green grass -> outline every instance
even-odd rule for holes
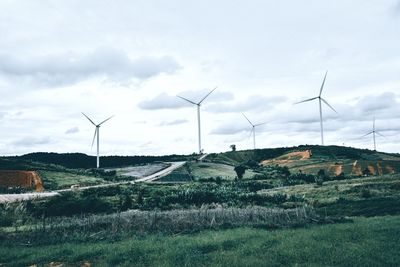
[[[112,242],[102,241],[86,243],[69,243],[54,245],[1,244],[0,255],[0,264],[7,266],[26,266],[32,264],[38,264],[43,265],[52,262],[60,262],[75,266],[87,261],[96,266],[242,266],[398,266],[400,259],[398,251],[400,247],[400,216],[388,216],[369,218],[355,218],[354,223],[314,226],[307,228],[277,230],[273,231],[260,229],[245,228],[217,231],[204,231],[196,234],[178,235],[167,235],[155,234],[129,237]]]
[[[394,175],[374,176],[351,179],[330,181],[324,182],[322,186],[319,186],[315,184],[305,184],[268,189],[259,192],[262,194],[267,194],[271,195],[279,193],[290,195],[299,195],[303,196],[311,202],[314,203],[332,203],[341,198],[353,200],[359,200],[364,198],[362,195],[362,190],[369,190],[371,194],[371,197],[381,197],[400,196],[400,174],[396,174]]]
[[[56,171],[40,170],[39,173],[42,179],[45,190],[49,190],[69,188],[73,185],[78,185],[83,186],[101,184],[107,183],[105,180],[99,177],[84,175],[68,172]]]
[[[212,163],[201,162],[199,163],[192,163],[189,165],[192,171],[192,175],[193,175],[195,179],[209,178],[214,177],[220,177],[227,180],[232,180],[236,178],[237,176],[233,166],[228,165],[224,164]],[[246,170],[243,179],[249,179],[253,177],[255,173],[254,172],[250,170]]]

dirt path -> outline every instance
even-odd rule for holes
[[[187,162],[183,161],[181,162],[171,162],[169,167],[151,175],[135,180],[135,182],[150,182],[156,180],[169,174],[173,171],[179,168],[185,164]]]

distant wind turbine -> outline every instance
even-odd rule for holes
[[[324,145],[323,125],[322,106],[322,102],[323,102],[336,113],[338,114],[336,110],[323,98],[321,97],[323,89],[328,71],[327,71],[325,75],[321,86],[320,91],[318,96],[295,103],[296,104],[304,103],[305,102],[312,101],[316,99],[318,99],[319,103],[320,122],[321,141],[322,145]]]
[[[252,130],[251,131],[253,135],[253,146],[255,150],[256,148],[255,132],[256,127],[266,124],[266,122],[257,124],[253,124],[246,116],[243,112],[242,114],[252,127]]]
[[[176,96],[192,104],[197,106],[197,110],[198,126],[198,140],[199,154],[202,154],[201,141],[201,127],[200,112],[200,108],[202,103],[211,93],[217,89],[217,87],[216,87],[212,90],[204,97],[198,102],[197,103],[181,96],[178,95]]]
[[[372,131],[368,133],[363,136],[361,137],[363,137],[367,136],[371,134],[373,135],[374,151],[376,151],[376,134],[380,135],[380,136],[384,137],[384,135],[383,135],[377,131],[376,132],[375,125],[375,116],[373,119],[373,126]]]
[[[92,142],[92,148],[96,137],[97,135],[97,168],[101,167],[100,166],[99,153],[99,130],[101,125],[112,118],[114,115],[110,117],[98,124],[95,124],[87,115],[82,112],[83,115],[96,127],[95,130]]]

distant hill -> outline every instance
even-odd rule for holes
[[[400,154],[395,154],[378,152],[365,149],[337,146],[327,146],[303,145],[295,147],[250,150],[242,151],[228,152],[208,155],[207,159],[213,162],[223,163],[233,165],[246,163],[253,161],[265,165],[275,165],[286,166],[293,172],[317,173],[322,168],[331,175],[338,175],[342,173],[350,175],[361,175],[367,170],[374,175],[379,175],[391,173],[400,173]]]
[[[36,153],[32,153],[19,156],[7,157],[3,157],[3,159],[17,160],[37,162],[47,164],[54,164],[74,169],[75,168],[94,168],[96,165],[96,157],[80,153],[54,153],[38,152]],[[100,162],[102,167],[117,167],[150,163],[158,161],[175,161],[186,160],[192,156],[186,155],[167,155],[165,156],[102,156]],[[1,169],[1,163],[0,166]]]

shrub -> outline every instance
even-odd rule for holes
[[[361,193],[361,197],[364,198],[369,198],[371,197],[371,193],[370,190],[369,190],[365,188],[363,189],[362,189]]]
[[[242,179],[244,174],[245,174],[246,167],[242,165],[238,165],[237,167],[236,165],[234,169],[237,175],[237,177],[238,179]]]

